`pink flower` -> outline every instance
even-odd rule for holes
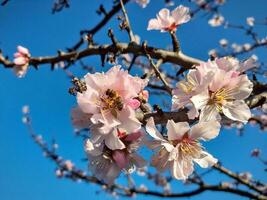
[[[176,110],[192,104],[191,99],[191,97],[201,92],[206,88],[209,81],[212,77],[213,73],[210,72],[206,73],[202,73],[200,70],[194,69],[190,70],[189,69],[188,75],[187,73],[186,79],[181,81],[176,84],[176,88],[174,90],[173,88],[172,106],[172,110]],[[193,119],[198,116],[198,111],[191,106],[191,108],[189,112],[189,119]]]
[[[117,135],[120,135],[120,141],[124,144],[124,148],[120,150],[113,150],[108,148],[103,142],[99,143],[94,143],[89,139],[86,140],[85,145],[85,150],[87,154],[89,161],[89,168],[92,172],[99,180],[103,181],[108,184],[112,184],[114,180],[118,177],[122,170],[126,171],[128,173],[132,173],[136,168],[141,168],[145,166],[146,162],[143,158],[139,156],[136,152],[141,144],[143,136],[144,136],[143,132],[138,131],[127,135],[122,134],[118,129]]]
[[[168,169],[170,169],[171,173],[174,178],[183,180],[187,179],[189,175],[193,173],[194,169],[194,162],[201,166],[202,168],[206,168],[215,164],[218,161],[213,156],[206,152],[202,146],[199,141],[202,140],[207,141],[214,138],[218,136],[220,129],[220,125],[218,121],[201,122],[197,124],[190,128],[188,122],[182,122],[176,123],[172,120],[168,120],[167,125],[167,138],[164,138],[155,126],[153,118],[149,118],[149,119],[146,125],[146,131],[152,136],[154,140],[148,141],[147,146],[151,149],[157,150],[155,155],[152,158],[152,166],[156,167],[159,172],[163,172]]]
[[[14,59],[13,61],[15,65],[13,69],[14,69],[15,74],[20,78],[24,76],[26,73],[28,68],[30,57],[31,56],[28,49],[24,47],[20,46],[17,47],[17,51],[14,55]]]
[[[211,81],[208,86],[203,92],[193,96],[191,100],[197,110],[201,110],[200,116],[200,120],[208,121],[216,119],[220,121],[221,117],[220,114],[223,114],[227,117],[235,121],[246,123],[251,116],[250,110],[244,100],[249,96],[252,91],[253,86],[252,82],[248,79],[247,75],[242,75],[236,74],[236,71],[226,71],[218,68],[218,69],[214,71],[214,75]]]
[[[77,123],[83,121],[88,121],[89,117],[91,123],[88,122],[88,126],[92,126],[95,137],[101,140],[105,139],[105,143],[114,144],[114,147],[110,146],[111,149],[120,149],[125,147],[116,141],[116,129],[121,129],[128,133],[134,132],[141,128],[141,124],[135,116],[135,110],[140,106],[140,102],[136,99],[141,91],[142,91],[147,84],[147,81],[140,78],[129,75],[127,71],[122,70],[119,66],[113,66],[108,72],[104,73],[87,74],[84,78],[86,83],[87,89],[85,92],[77,94],[77,100],[79,109],[86,114],[84,120],[80,119],[79,115],[73,116],[73,121]]]
[[[179,109],[185,107],[189,107],[190,109],[188,113],[189,118],[192,119],[199,115],[199,110],[201,110],[200,119],[205,121],[215,119],[220,120],[220,114],[223,114],[233,120],[246,123],[251,116],[250,110],[243,100],[249,96],[252,91],[252,83],[245,74],[241,74],[246,70],[256,66],[255,61],[251,58],[242,63],[236,59],[228,57],[224,57],[213,61],[204,62],[195,67],[197,69],[190,70],[185,80],[178,82],[175,89],[173,90],[172,109]]]
[[[169,10],[165,8],[160,10],[156,18],[150,20],[148,25],[147,30],[161,30],[161,32],[170,31],[176,31],[176,28],[181,24],[185,23],[189,21],[191,17],[190,16],[189,8],[181,5],[174,10],[170,13],[170,11]]]

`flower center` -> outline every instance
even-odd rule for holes
[[[116,118],[117,114],[117,111],[121,111],[123,108],[123,102],[121,97],[118,92],[115,91],[111,89],[107,89],[103,96],[101,98],[100,96],[101,104],[101,109],[104,111],[110,111]]]
[[[215,105],[218,111],[220,112],[222,111],[222,107],[226,101],[232,101],[235,99],[230,95],[230,91],[224,88],[221,88],[221,89],[217,91],[210,94],[210,99],[208,103],[210,105]]]
[[[193,140],[189,138],[187,134],[185,134],[183,138],[180,140],[172,141],[172,144],[176,146],[178,148],[179,154],[180,155],[183,157],[187,157],[189,156],[193,158],[199,158],[201,154],[201,152],[203,148],[200,143],[196,140]]]

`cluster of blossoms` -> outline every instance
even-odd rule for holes
[[[144,89],[147,84],[147,80],[132,76],[118,66],[112,67],[108,72],[104,73],[87,74],[84,78],[86,85],[86,91],[77,94],[77,98],[78,106],[72,110],[72,120],[75,127],[90,130],[90,136],[85,142],[85,150],[88,156],[89,162],[89,168],[96,177],[109,184],[113,183],[114,179],[118,177],[121,172],[130,173],[136,169],[146,166],[146,160],[136,153],[143,144],[157,152],[152,157],[151,164],[160,172],[170,169],[173,178],[184,180],[194,172],[194,162],[204,168],[214,165],[218,160],[206,152],[200,143],[201,140],[207,141],[218,136],[220,129],[220,120],[221,116],[226,116],[232,120],[245,123],[250,118],[251,114],[249,109],[243,100],[248,97],[252,91],[252,83],[248,79],[247,75],[243,74],[244,71],[254,66],[254,61],[250,59],[242,63],[233,58],[226,57],[203,63],[190,70],[185,80],[178,82],[176,87],[173,91],[173,109],[178,109],[186,107],[190,108],[188,114],[190,118],[194,118],[199,117],[199,122],[194,124],[191,128],[187,122],[182,122],[176,123],[172,120],[168,120],[166,127],[167,129],[167,134],[162,134],[157,130],[153,118],[148,118],[145,128],[146,132],[154,139],[148,141],[140,123],[136,117],[136,112],[141,112],[140,105],[148,101],[148,92]]]
[[[141,104],[146,102],[148,98],[148,92],[143,89],[147,85],[147,81],[138,77],[134,77],[129,74],[118,66],[113,66],[108,72],[104,73],[87,74],[84,78],[87,90],[85,92],[77,94],[78,107],[72,110],[72,118],[74,126],[78,128],[85,128],[90,129],[91,137],[85,142],[85,148],[90,162],[89,166],[93,173],[100,179],[110,184],[120,173],[122,169],[129,173],[136,167],[143,167],[145,162],[142,158],[135,153],[142,141],[143,135],[141,128],[141,124],[136,117],[136,112],[139,108]]]
[[[185,80],[178,82],[172,93],[172,109],[177,110],[188,107],[188,118],[199,120],[190,127],[187,122],[180,122],[176,123],[171,119],[166,123],[167,134],[159,132],[152,117],[147,120],[145,127],[141,127],[142,123],[136,117],[138,112],[144,112],[140,107],[148,102],[148,91],[144,90],[147,85],[148,80],[132,76],[119,66],[115,66],[105,73],[88,74],[84,76],[86,90],[77,93],[77,100],[78,106],[72,110],[72,122],[76,128],[89,130],[90,134],[85,143],[85,151],[88,157],[90,170],[98,179],[108,184],[112,184],[122,171],[129,173],[146,166],[146,160],[136,153],[142,144],[155,151],[150,163],[160,172],[169,170],[174,178],[181,180],[187,179],[193,172],[195,163],[204,168],[214,165],[218,160],[205,151],[200,142],[214,139],[220,132],[220,121],[223,116],[235,121],[246,123],[251,116],[250,110],[244,100],[251,94],[253,85],[244,72],[248,69],[255,67],[254,59],[249,59],[244,62],[240,62],[236,59],[229,57],[225,57],[201,63],[189,71]],[[156,29],[162,31],[176,32],[177,26],[190,20],[189,8],[180,6],[171,12],[167,9],[162,9],[155,19],[149,21],[148,30]],[[145,132],[153,138],[147,140]]]
[[[246,123],[251,116],[250,110],[244,100],[251,94],[253,88],[253,84],[243,72],[251,68],[256,66],[253,58],[251,58],[242,63],[236,59],[229,57],[226,57],[217,59],[213,61],[204,62],[188,72],[186,79],[177,83],[176,88],[173,92],[173,104],[172,109],[179,109],[186,106],[190,107],[188,114],[189,118],[193,119],[199,116],[200,120],[204,121],[215,120],[220,120],[222,114],[232,120]]]

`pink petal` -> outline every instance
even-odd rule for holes
[[[16,54],[15,52],[13,56],[15,57],[15,58],[24,56],[20,53],[18,52],[16,52]]]
[[[23,57],[18,57],[14,59],[14,60],[15,65],[19,65],[18,66],[27,64],[27,60]]]
[[[113,150],[112,157],[118,166],[118,167],[122,169],[126,167],[129,161],[129,160],[125,152],[126,151],[116,150],[114,152]]]
[[[149,21],[148,25],[147,30],[158,30],[162,28],[160,22],[156,19],[153,19],[149,20]]]
[[[232,76],[231,74],[231,78],[234,78],[239,76],[240,72],[236,71],[233,71]]]
[[[29,55],[30,54],[28,49],[24,47],[20,46],[17,46],[17,48],[18,52],[25,55]]]
[[[127,104],[133,109],[136,109],[140,107],[140,102],[136,99],[133,99],[129,100]]]

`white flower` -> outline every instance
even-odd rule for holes
[[[141,6],[143,8],[144,8],[149,4],[150,0],[135,0],[135,2]]]
[[[161,32],[172,31],[176,31],[177,26],[178,26],[189,21],[191,17],[190,16],[190,12],[188,7],[185,7],[181,5],[174,10],[170,13],[170,10],[169,10],[165,8],[160,10],[156,18],[150,20],[148,25],[147,30],[161,30]]]
[[[28,114],[30,111],[30,109],[28,105],[24,105],[22,108],[22,113],[24,114]]]
[[[220,40],[219,43],[222,47],[226,47],[228,45],[228,41],[227,40],[223,38],[223,39]]]
[[[224,17],[221,15],[216,14],[207,22],[211,25],[209,26],[216,27],[221,26],[222,25],[224,21]]]
[[[108,184],[112,184],[114,180],[118,177],[123,169],[126,173],[132,173],[136,168],[141,168],[145,166],[146,162],[143,158],[139,156],[136,152],[141,144],[144,134],[139,131],[137,132],[126,135],[121,136],[120,139],[124,145],[124,149],[119,150],[119,149],[115,150],[109,149],[103,142],[99,143],[93,143],[91,139],[87,139],[85,142],[85,150],[87,154],[89,161],[89,168],[94,176],[96,176],[99,180],[103,181]],[[118,135],[122,133],[118,131]]]
[[[247,25],[252,26],[254,26],[255,18],[253,17],[247,17],[246,20]]]
[[[197,124],[190,128],[188,122],[182,122],[176,123],[172,120],[168,120],[167,125],[167,138],[163,137],[160,133],[155,126],[153,118],[149,118],[149,119],[146,125],[146,131],[152,136],[154,140],[147,142],[149,148],[158,150],[152,158],[152,166],[156,167],[159,172],[162,172],[170,168],[171,173],[174,178],[179,179],[185,180],[193,173],[194,169],[194,162],[198,163],[202,168],[206,168],[215,164],[218,161],[213,156],[206,152],[202,146],[199,142],[201,140],[207,141],[216,137],[219,133],[220,125],[217,121],[201,122]]]
[[[235,43],[234,43],[230,46],[233,48],[234,52],[238,52],[242,51],[242,46]]]

